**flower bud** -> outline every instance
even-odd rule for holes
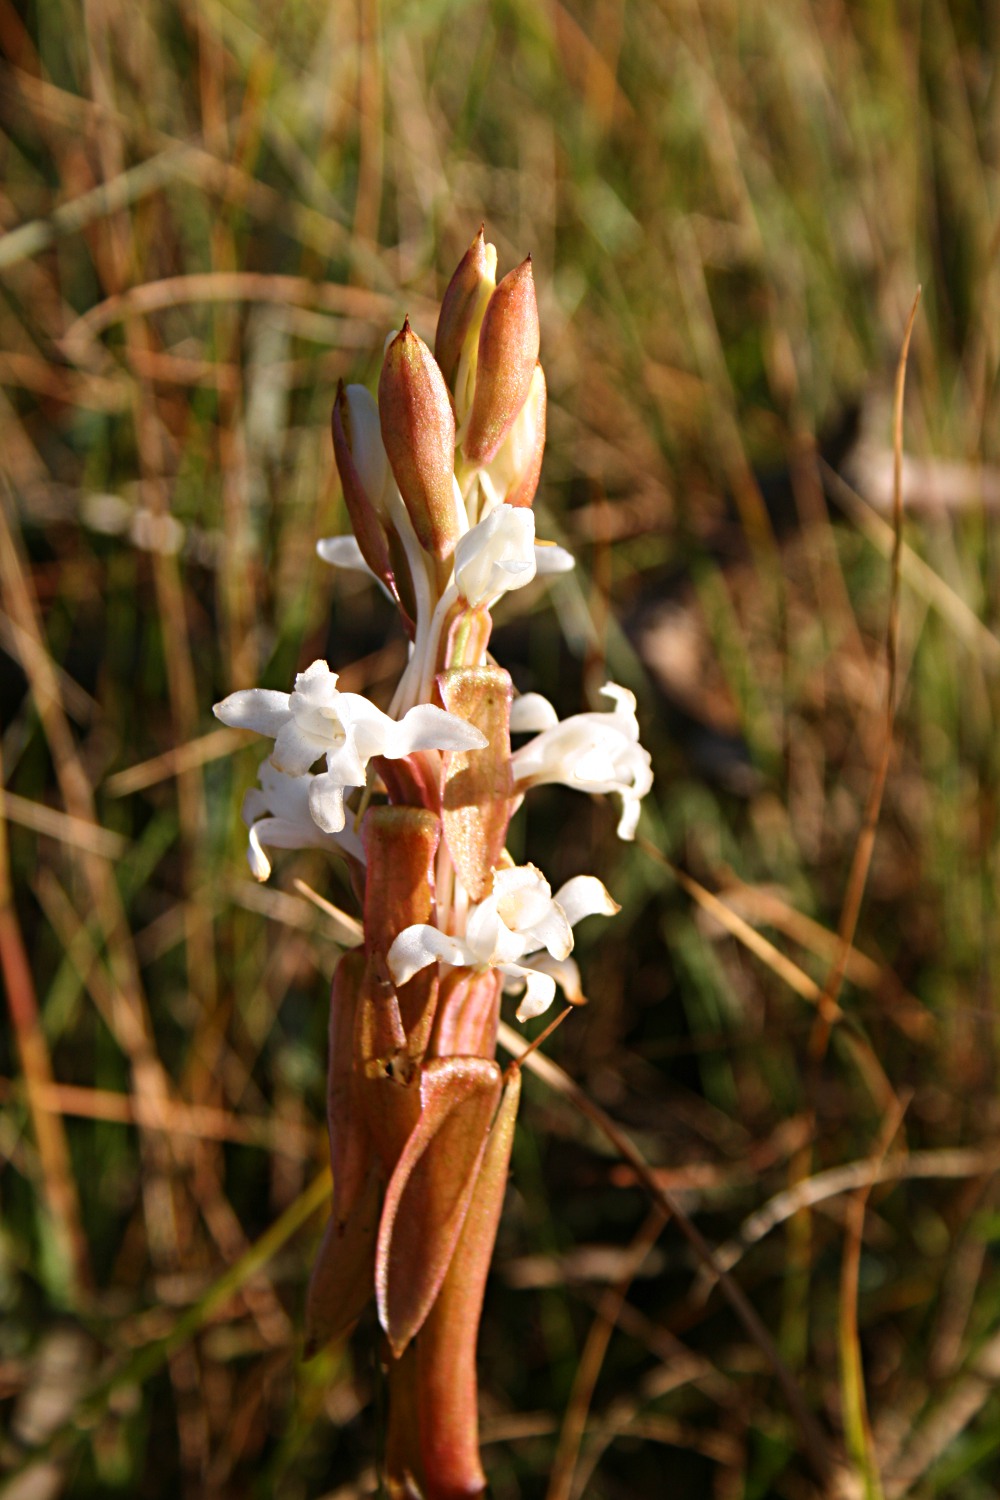
[[[382,437],[392,471],[421,546],[439,559],[449,556],[461,531],[454,485],[455,424],[447,387],[431,352],[405,320],[403,328],[387,347],[379,383],[378,403]]]
[[[464,388],[468,382],[459,378],[462,359],[466,355],[464,374],[473,373],[480,326],[487,304],[495,287],[496,251],[494,246],[485,242],[482,226],[452,277],[442,301],[437,327],[434,353],[446,382],[453,393],[460,421],[468,405]]]
[[[530,257],[501,280],[489,301],[480,332],[474,397],[463,448],[467,460],[474,465],[485,465],[493,459],[526,400],[538,358],[540,334]]]
[[[525,402],[487,471],[498,501],[516,507],[527,507],[532,504],[539,480],[546,435],[546,384],[541,365],[536,364]]]
[[[385,534],[380,521],[381,499],[387,474],[387,458],[378,425],[378,412],[374,399],[365,388],[357,385],[345,386],[341,380],[338,385],[332,416],[332,430],[335,458],[352,527],[364,560],[395,597],[396,593]]]

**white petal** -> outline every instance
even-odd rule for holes
[[[312,707],[329,708],[335,706],[338,695],[336,689],[338,674],[331,671],[326,661],[319,659],[312,663],[303,671],[296,675],[293,696]]]
[[[364,573],[373,578],[373,574],[364,558],[359,545],[353,534],[319,539],[316,544],[316,551],[321,560],[336,568]]]
[[[439,961],[457,967],[474,965],[476,961],[464,943],[443,933],[438,929],[427,924],[415,924],[406,928],[396,937],[387,954],[387,962],[395,984],[400,986],[431,963]]]
[[[486,748],[488,740],[479,730],[456,715],[430,704],[418,704],[409,710],[401,721],[389,721],[392,726],[382,753],[390,758],[399,758],[416,750],[433,749],[452,751],[463,751]]]
[[[454,552],[455,582],[459,592],[474,609],[507,591],[519,588],[531,581],[535,574],[534,517],[530,509],[513,507],[505,504],[497,508],[459,539]]]
[[[510,715],[510,733],[539,732],[559,724],[558,716],[552,704],[541,694],[532,692],[521,695],[513,699]]]
[[[556,984],[553,978],[534,969],[525,969],[523,972],[526,983],[525,993],[516,1011],[516,1018],[522,1022],[538,1016],[548,1009],[555,996]]]
[[[248,860],[253,875],[256,880],[263,882],[269,878],[271,871],[271,865],[260,842],[256,828],[251,827],[249,831]]]
[[[582,991],[580,973],[578,966],[573,958],[555,959],[550,953],[544,952],[532,958],[532,967],[538,971],[551,975],[563,991],[568,1001],[573,1004],[586,1004],[586,997]]]
[[[614,901],[601,881],[593,876],[582,875],[571,878],[556,892],[554,900],[562,909],[571,925],[575,925],[585,917],[593,914],[614,915],[620,910],[620,905]]]
[[[526,950],[530,952],[539,948],[546,948],[556,959],[565,959],[573,949],[573,938],[570,922],[557,900],[551,902],[549,911],[525,933],[530,942]]]
[[[327,773],[311,777],[308,796],[310,813],[318,828],[333,835],[343,829],[346,821],[344,806],[344,784]]]
[[[288,694],[264,689],[250,689],[235,692],[213,707],[213,713],[224,723],[232,727],[249,729],[258,734],[274,737],[290,717],[290,698]]]
[[[487,965],[494,961],[502,923],[497,913],[495,897],[489,896],[472,908],[467,917],[465,939],[470,951],[475,954],[477,963]],[[519,953],[507,955],[513,957],[519,957]]]
[[[635,718],[636,702],[635,696],[630,690],[609,681],[600,688],[601,695],[612,699],[616,703],[615,713]]]
[[[622,795],[622,809],[616,832],[619,838],[626,841],[634,841],[640,813],[640,802],[638,796]]]
[[[272,757],[273,763],[279,771],[292,776],[303,776],[321,756],[326,747],[323,741],[304,733],[294,719],[289,719],[278,732]]]
[[[538,576],[550,576],[571,571],[575,566],[575,560],[570,552],[555,543],[535,542],[535,550],[536,572]]]

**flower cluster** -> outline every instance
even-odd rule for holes
[[[555,892],[534,865],[515,866],[505,850],[509,820],[531,786],[553,781],[620,799],[619,836],[631,840],[652,776],[629,691],[608,683],[609,709],[563,719],[538,693],[515,697],[511,677],[488,657],[493,609],[506,593],[574,565],[568,552],[536,538],[533,509],[545,438],[546,396],[530,257],[497,283],[495,251],[480,230],[446,289],[432,352],[407,322],[387,341],[376,399],[363,386],[339,386],[332,417],[334,451],[353,534],[318,542],[321,559],[370,574],[396,605],[410,641],[409,659],[387,710],[337,687],[337,675],[318,660],[297,676],[291,693],[257,689],[235,691],[214,709],[221,721],[273,739],[273,749],[243,807],[253,874],[269,877],[268,849],[323,847],[347,860],[363,904],[363,944],[338,963],[331,1001],[329,1114],[334,1186],[333,1212],[310,1287],[306,1341],[315,1347],[349,1328],[373,1293],[390,1350],[387,1479],[392,1494],[475,1495],[484,1489],[476,1435],[475,1340],[482,1295],[504,1188],[519,1088],[516,1068],[502,1076],[494,1055],[502,990],[519,992],[519,1020],[542,1013],[560,985],[570,1000],[583,998],[572,952],[575,923],[619,908],[596,876],[578,874]],[[510,735],[531,736],[512,751]]]

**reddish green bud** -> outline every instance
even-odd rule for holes
[[[382,438],[392,471],[422,548],[442,560],[450,555],[461,531],[454,479],[455,441],[454,417],[445,381],[429,349],[410,327],[408,320],[386,351],[379,382],[378,401]]]
[[[335,458],[352,527],[363,557],[372,570],[397,598],[386,538],[380,519],[381,498],[387,471],[387,461],[377,424],[377,409],[369,392],[361,386],[346,387],[339,381],[331,421]]]
[[[495,287],[496,249],[485,242],[483,226],[461,260],[446,289],[439,313],[434,352],[441,371],[459,406],[459,387],[457,379],[460,363],[470,343],[478,340],[479,329],[488,299]]]
[[[487,465],[495,456],[526,400],[538,358],[540,337],[537,306],[530,257],[501,280],[490,298],[480,332],[474,397],[463,449],[467,460],[474,465]]]

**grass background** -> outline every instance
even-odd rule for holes
[[[288,686],[294,669],[324,654],[349,687],[385,696],[404,656],[386,609],[315,560],[315,538],[346,529],[327,433],[336,378],[373,382],[385,334],[406,312],[427,338],[447,276],[483,218],[505,270],[532,251],[551,415],[538,528],[577,551],[576,577],[507,601],[494,644],[517,681],[575,712],[609,675],[635,688],[658,775],[637,847],[616,842],[612,809],[553,788],[536,794],[513,837],[556,883],[581,869],[601,874],[624,910],[578,942],[590,1002],[545,1047],[622,1127],[727,1263],[779,1348],[800,1421],[762,1353],[678,1228],[563,1093],[529,1079],[480,1345],[486,1464],[496,1497],[994,1496],[1000,1486],[1000,1122],[997,1117],[998,462],[999,10],[995,3],[804,0],[292,0],[0,1],[0,724],[0,955],[11,1024],[0,1039],[0,1372],[7,1496],[333,1496],[374,1494],[384,1406],[373,1322],[305,1368],[298,1357],[303,1289],[324,1216],[326,990],[337,949],[295,877],[346,903],[336,872],[311,855],[285,857],[265,889],[249,880],[238,808],[263,749],[214,724],[209,705],[241,685]],[[868,879],[857,854],[885,740],[892,381],[916,284],[922,285],[906,394],[905,531],[893,748]]]

